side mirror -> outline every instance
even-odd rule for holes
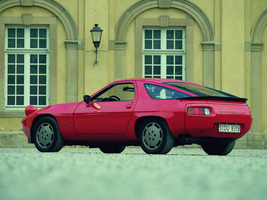
[[[89,95],[85,95],[83,96],[84,102],[89,103],[91,102],[91,97]]]

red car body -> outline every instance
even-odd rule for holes
[[[22,120],[23,130],[27,137],[30,143],[35,143],[36,147],[41,151],[57,151],[61,149],[49,147],[57,136],[54,134],[59,134],[62,142],[59,146],[76,144],[102,148],[103,152],[110,153],[119,153],[112,147],[124,147],[130,145],[141,145],[145,152],[150,153],[167,153],[171,148],[158,150],[154,146],[162,145],[149,143],[154,139],[162,143],[163,147],[167,143],[162,135],[165,129],[170,133],[168,137],[172,138],[169,146],[175,146],[195,143],[200,144],[208,154],[225,155],[229,153],[228,151],[216,150],[218,146],[221,148],[222,144],[226,144],[223,149],[227,146],[232,150],[235,140],[240,138],[250,130],[252,120],[249,108],[246,103],[246,99],[238,97],[193,83],[182,81],[166,79],[125,79],[127,80],[116,81],[110,84],[91,96],[84,96],[84,102],[68,103],[49,106],[38,110],[33,106],[26,107],[25,112],[27,116]],[[51,136],[47,136],[49,141],[45,145],[40,142],[38,147],[38,141],[46,139],[39,134],[45,134],[40,129],[36,128],[37,123],[41,127],[39,122],[43,118],[55,120],[50,127]],[[159,131],[159,136],[151,137],[145,132],[148,128],[151,132]],[[156,126],[152,127],[148,125],[148,121],[151,123],[155,122],[161,125],[160,129]],[[202,93],[202,90],[208,90],[208,95]],[[47,127],[47,121],[42,127]],[[105,152],[104,147],[107,147]]]

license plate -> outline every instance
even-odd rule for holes
[[[240,133],[240,125],[236,125],[224,124],[220,124],[219,127],[219,132],[234,133]]]

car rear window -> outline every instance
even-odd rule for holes
[[[173,86],[178,88],[181,89],[185,90],[189,92],[197,95],[201,97],[208,96],[225,97],[230,97],[232,98],[237,96],[235,96],[230,94],[217,90],[211,88],[198,85],[186,83],[167,82],[166,82],[165,84]]]
[[[188,97],[190,96],[186,94],[181,92],[164,87],[156,85],[150,84],[145,84],[145,87],[150,97],[154,99],[178,99]]]

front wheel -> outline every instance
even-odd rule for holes
[[[140,144],[142,148],[146,153],[151,154],[167,154],[172,148],[174,144],[175,140],[174,136],[171,133],[167,124],[164,120],[160,119],[152,118],[144,121],[139,130],[138,136]]]
[[[54,118],[48,117],[44,117],[39,120],[36,124],[33,130],[33,141],[37,149],[42,152],[58,152],[64,145],[64,141],[60,133],[59,128],[57,122]]]
[[[201,145],[203,150],[209,155],[226,155],[230,153],[233,149],[235,145],[235,141],[237,140],[232,140],[234,141],[222,142],[213,142],[215,143],[210,142],[204,143]]]

